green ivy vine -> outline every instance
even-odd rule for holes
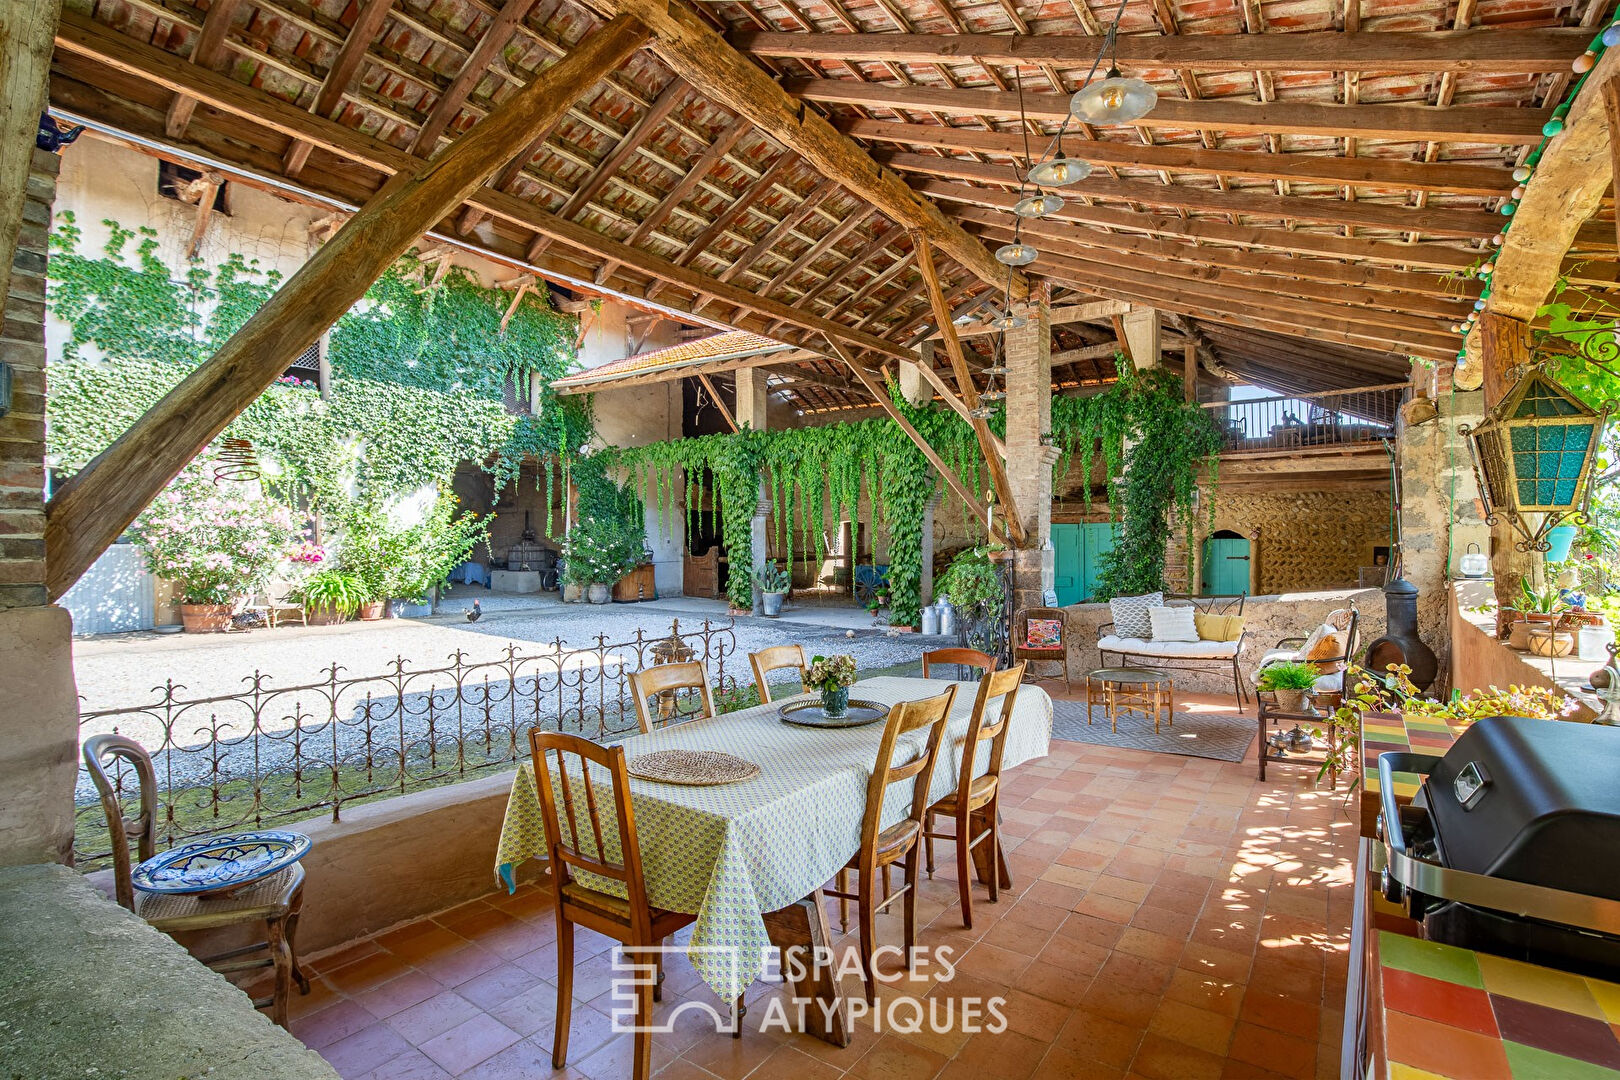
[[[588,399],[556,397],[548,387],[574,361],[577,318],[553,311],[540,295],[521,304],[502,329],[511,293],[485,287],[459,267],[430,284],[422,262],[408,255],[383,275],[330,333],[328,353],[332,379],[325,399],[307,384],[276,383],[225,431],[252,442],[266,469],[265,480],[283,500],[313,510],[332,503],[385,501],[431,485],[448,486],[460,461],[478,461],[494,476],[497,490],[514,481],[526,457],[541,462],[537,480],[553,492],[566,462],[592,434]],[[60,363],[52,364],[48,417],[48,455],[53,468],[67,474],[90,461],[245,322],[277,288],[281,275],[234,254],[211,270],[195,259],[177,276],[157,256],[157,232],[148,228],[131,230],[107,220],[110,235],[100,254],[86,254],[72,213],[62,213],[51,238],[49,308],[69,328]],[[509,385],[525,389],[536,374],[547,387],[535,415],[510,415],[503,404]]]

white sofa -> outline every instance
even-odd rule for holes
[[[1105,622],[1099,628],[1098,649],[1104,666],[1144,666],[1158,669],[1231,671],[1235,696],[1240,707],[1247,703],[1247,693],[1239,664],[1239,657],[1244,643],[1245,633],[1232,641],[1169,642],[1119,636],[1113,633],[1113,622]],[[1165,604],[1192,606],[1207,614],[1242,615],[1244,597],[1168,597]]]

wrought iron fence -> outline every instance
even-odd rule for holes
[[[1223,434],[1225,451],[1247,451],[1289,449],[1313,446],[1341,446],[1375,442],[1391,437],[1406,383],[1394,383],[1329,392],[1228,402],[1213,402],[1205,405]]]
[[[732,622],[683,631],[676,619],[667,637],[650,636],[640,629],[632,639],[612,643],[600,634],[590,646],[571,648],[560,637],[529,652],[511,643],[498,659],[474,662],[458,649],[443,667],[417,669],[401,656],[382,674],[352,677],[334,663],[321,681],[281,688],[257,671],[240,693],[189,698],[184,686],[168,680],[145,704],[83,712],[80,721],[81,737],[113,730],[138,740],[152,755],[158,782],[158,844],[166,848],[194,836],[268,824],[329,808],[335,822],[345,804],[458,781],[526,758],[528,730],[536,727],[573,732],[603,741],[631,733],[638,727],[626,675],[661,662],[692,659],[704,661],[717,694],[716,707],[751,703],[752,683],[738,684],[735,674],[737,642]],[[109,855],[105,815],[82,762],[77,791],[76,858],[81,866],[94,866]],[[121,798],[136,795],[133,772],[115,777]]]

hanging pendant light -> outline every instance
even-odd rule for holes
[[[1018,217],[1028,219],[1045,217],[1056,212],[1062,208],[1064,202],[1061,197],[1050,194],[1025,196],[1015,204],[1011,211]]]
[[[992,402],[1004,400],[1007,397],[1005,391],[992,387],[982,392],[979,396],[981,401],[988,401]]]
[[[982,369],[982,373],[990,377],[996,377],[1005,376],[1008,372],[1008,368],[1003,364],[998,361],[997,363]]]
[[[1028,175],[1029,181],[1043,188],[1059,188],[1077,183],[1087,178],[1092,170],[1091,164],[1083,160],[1063,156],[1059,156],[1041,162],[1031,169]]]
[[[979,407],[967,410],[967,414],[970,418],[982,420],[988,420],[994,418],[995,414],[994,408],[986,405],[980,405]]]
[[[1027,320],[1024,316],[1014,313],[1008,313],[996,317],[990,320],[990,324],[994,329],[1005,330],[1018,329],[1027,325]]]
[[[1083,123],[1098,125],[1113,125],[1128,124],[1148,114],[1156,106],[1158,94],[1153,87],[1141,79],[1123,77],[1117,68],[1110,68],[1106,78],[1100,82],[1083,87],[1071,98],[1070,111],[1072,116]]]
[[[1035,261],[1039,254],[1037,250],[1030,245],[1020,242],[1016,242],[999,247],[994,254],[995,259],[1004,266],[1015,267],[1025,266]]]

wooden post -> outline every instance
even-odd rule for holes
[[[21,224],[31,160],[40,115],[45,106],[48,74],[60,5],[52,0],[0,0],[0,298],[9,295],[9,280]]]
[[[1189,334],[1184,341],[1183,380],[1184,400],[1188,403],[1195,403],[1197,399],[1198,349],[1197,343],[1193,336]]]
[[[61,596],[164,486],[277,378],[289,358],[302,352],[363,296],[365,290],[427,230],[441,222],[510,156],[511,147],[523,145],[647,41],[648,29],[632,18],[620,17],[607,24],[501,104],[467,134],[420,168],[398,172],[210,358],[156,404],[110,447],[62,486],[47,508],[47,588],[53,600]]]
[[[979,407],[979,400],[948,305],[945,300],[934,263],[930,242],[924,234],[917,232],[912,235],[919,271],[925,284],[936,321],[939,325],[961,397],[969,413]],[[1005,518],[1007,534],[1016,547],[1025,543],[1025,533],[1012,494],[1003,458],[997,450],[993,436],[984,420],[970,416],[969,421],[974,431]]]
[[[739,428],[731,410],[723,400],[716,386],[709,375],[701,372],[698,377],[702,385],[716,405],[728,427],[734,434]]]
[[[1484,398],[1486,412],[1494,408],[1512,387],[1514,369],[1529,362],[1530,327],[1526,322],[1493,313],[1484,313],[1479,320]],[[1512,525],[1504,519],[1491,528],[1491,561],[1495,594],[1499,610],[1517,604],[1520,579],[1534,574],[1536,563],[1535,553],[1519,551],[1515,546],[1521,538]]]
[[[1603,84],[1603,98],[1605,115],[1609,133],[1609,153],[1612,178],[1620,178],[1620,76],[1616,76]],[[1615,223],[1617,238],[1617,247],[1620,247],[1620,215],[1617,215]]]

